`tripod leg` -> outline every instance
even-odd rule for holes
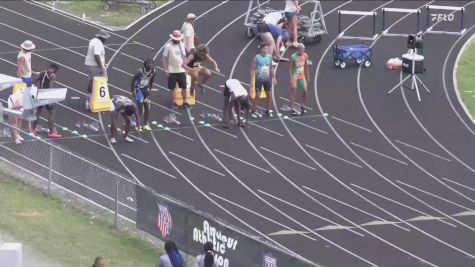
[[[403,80],[390,90],[387,92],[387,96],[388,95],[393,92],[393,91],[399,87],[403,86],[404,82],[411,76],[407,76],[407,77],[403,79]]]
[[[413,84],[416,90],[417,97],[419,102],[421,101],[420,93],[419,92],[419,88],[415,79],[414,77],[413,82]]]
[[[428,93],[430,94],[431,93],[429,89],[428,88],[421,79],[417,76],[416,75],[417,80],[422,84],[424,88],[427,92]]]

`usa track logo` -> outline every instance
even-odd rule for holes
[[[268,253],[269,254],[264,254],[263,260],[263,264],[262,267],[277,267],[277,258],[275,258],[272,254]]]
[[[172,221],[172,217],[169,211],[167,206],[159,204],[158,204],[157,225],[161,233],[163,238],[169,235],[171,231],[173,225]]]

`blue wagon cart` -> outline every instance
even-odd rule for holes
[[[156,4],[152,1],[144,0],[103,0],[101,1],[105,3],[103,7],[105,11],[110,11],[111,7],[115,6],[119,7],[119,4],[135,4],[139,5],[139,11],[142,15],[146,13],[148,9],[152,9],[156,8]]]
[[[347,45],[341,45],[335,44],[333,48],[334,64],[342,69],[346,67],[346,66],[349,61],[353,61],[358,64],[362,64],[366,67],[371,67],[371,62],[372,48],[365,44]]]

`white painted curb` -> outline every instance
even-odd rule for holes
[[[475,39],[475,32],[464,44],[460,50],[457,56],[454,66],[453,73],[453,77],[454,89],[458,99],[461,104],[462,107],[466,114],[471,120],[473,124],[475,124],[475,120],[470,113],[462,100],[460,93],[458,88],[457,73],[456,73],[458,69],[459,61],[463,53],[468,46],[472,43],[473,39]]]

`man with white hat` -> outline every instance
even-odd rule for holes
[[[94,76],[102,76],[107,77],[106,67],[105,62],[105,53],[104,44],[110,36],[110,34],[106,31],[102,29],[95,34],[95,38],[90,40],[87,53],[85,60],[85,64],[87,69],[88,79],[87,91],[89,96],[86,100],[85,106],[88,111],[90,108],[90,100],[92,91]]]
[[[179,88],[180,88],[182,92],[183,102],[183,108],[188,109],[190,105],[185,101],[187,101],[186,94],[186,72],[182,65],[185,59],[186,55],[185,49],[182,41],[183,37],[179,30],[174,30],[172,34],[170,34],[171,42],[167,43],[163,51],[162,62],[163,67],[165,71],[168,76],[168,89],[170,89],[172,98],[172,108],[176,110],[178,108],[177,103],[174,102],[175,98],[175,89],[177,83]]]
[[[183,41],[185,46],[186,54],[189,55],[195,47],[194,38],[195,40],[194,22],[197,16],[193,13],[188,13],[185,21],[182,26],[180,31],[183,36],[184,34],[184,38]]]
[[[20,46],[22,49],[19,53],[17,59],[17,77],[22,79],[23,81],[27,86],[27,87],[31,87],[32,83],[33,83],[31,75],[32,75],[31,62],[31,50],[35,49],[35,46],[33,42],[29,40],[25,40]]]

